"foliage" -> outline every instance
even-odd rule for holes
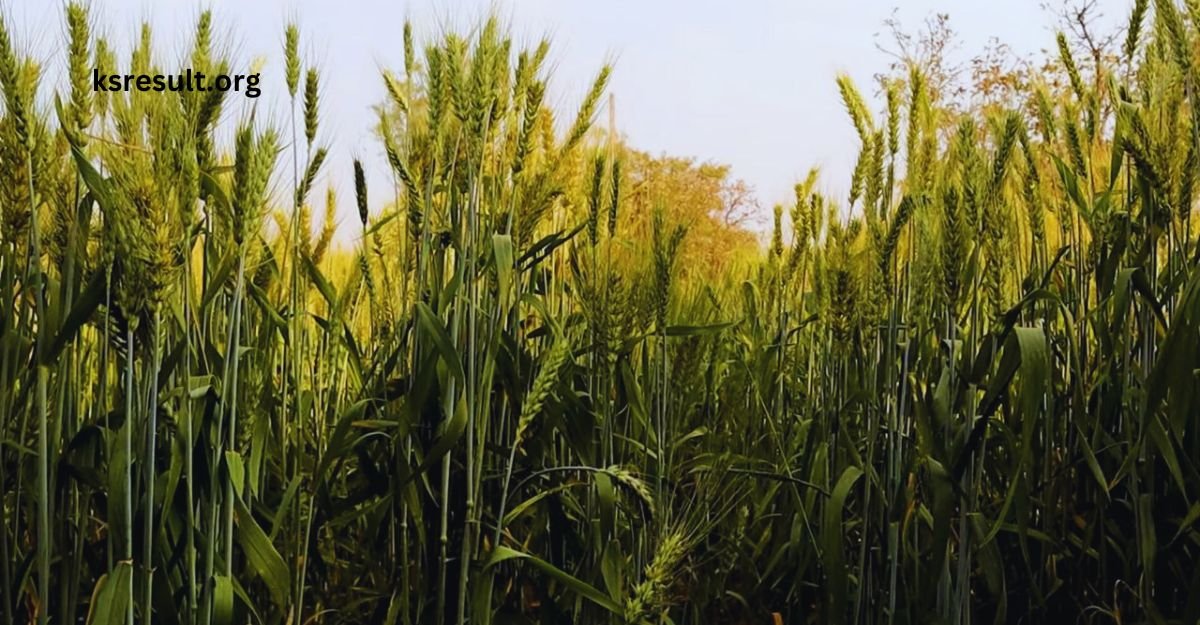
[[[604,66],[561,134],[545,101],[548,43],[520,50],[496,20],[419,45],[405,25],[403,71],[385,72],[379,134],[396,179],[389,208],[373,215],[361,164],[353,163],[359,238],[351,253],[330,249],[337,197],[325,195],[325,225],[312,235],[312,197],[326,163],[318,72],[299,60],[300,31],[289,25],[283,43],[291,110],[281,129],[252,113],[237,120],[227,145],[221,93],[90,94],[79,68],[118,66],[83,5],[67,5],[69,89],[45,109],[37,64],[25,57],[0,21],[0,216],[0,623],[368,623],[1003,622],[1066,620],[1193,623],[1200,616],[1199,505],[1200,248],[1191,218],[1200,136],[1196,91],[1199,12],[1164,1],[1135,3],[1123,55],[1078,60],[1070,38],[1059,38],[1048,81],[1000,79],[1003,95],[968,107],[952,101],[936,43],[883,79],[880,114],[848,78],[837,81],[861,147],[848,201],[823,194],[816,171],[797,186],[794,204],[777,208],[770,245],[760,251],[722,220],[738,190],[722,167],[647,155],[589,133],[611,71]],[[225,67],[209,13],[200,14],[188,63],[210,72]],[[158,67],[147,26],[128,64],[136,72]]]

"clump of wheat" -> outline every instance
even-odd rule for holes
[[[82,143],[87,143],[83,133],[91,125],[93,112],[92,99],[93,94],[88,81],[91,58],[90,52],[91,40],[89,17],[87,10],[83,5],[76,3],[69,3],[66,9],[68,28],[68,73],[71,90],[71,113],[77,135]]]
[[[276,133],[271,129],[257,134],[250,123],[244,123],[238,130],[236,138],[232,206],[232,227],[234,240],[240,244],[246,241],[248,236],[254,234],[254,229],[262,215],[269,178],[273,169],[278,150]]]
[[[670,595],[671,587],[680,576],[683,562],[688,550],[688,539],[683,531],[677,528],[665,532],[656,545],[652,558],[645,568],[641,581],[633,589],[624,606],[624,619],[627,624],[634,625],[644,623],[651,617],[663,614],[672,602]]]
[[[299,51],[299,30],[295,22],[290,22],[285,29],[284,59],[285,69],[285,80],[289,95],[295,98],[299,85],[301,66]]]
[[[318,127],[319,115],[320,85],[319,73],[316,68],[311,68],[307,71],[304,86],[304,119],[305,135],[310,149],[316,137]]]
[[[536,419],[540,416],[544,405],[550,397],[559,381],[560,372],[570,357],[570,343],[564,338],[560,338],[550,348],[546,354],[545,359],[523,401],[514,437],[518,446],[527,439],[536,423]]]
[[[624,486],[634,493],[652,517],[655,513],[655,502],[649,485],[633,471],[625,467],[617,466],[611,466],[606,469],[606,472],[616,479],[618,483]]]

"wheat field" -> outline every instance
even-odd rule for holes
[[[1191,215],[1200,159],[1200,2],[1134,0],[1121,37],[1091,50],[1060,33],[1039,77],[988,83],[970,107],[948,95],[937,64],[914,55],[886,71],[867,89],[833,75],[861,150],[851,181],[827,181],[815,169],[774,212],[774,231],[761,246],[752,233],[713,216],[725,171],[636,151],[603,122],[608,65],[570,111],[547,104],[549,40],[523,50],[496,18],[421,41],[403,26],[403,66],[383,71],[377,138],[394,183],[368,189],[362,163],[327,160],[320,68],[301,61],[301,29],[279,32],[289,115],[235,113],[225,92],[95,92],[91,72],[229,71],[211,13],[201,13],[182,59],[155,45],[147,25],[126,60],[98,33],[99,11],[73,1],[64,8],[65,88],[55,93],[9,23],[0,20],[0,623],[214,625],[597,623],[1198,623],[1200,610],[1200,350],[1200,248]],[[338,197],[321,183],[335,169],[354,175],[353,197]],[[334,216],[342,204],[359,215],[338,246]]]

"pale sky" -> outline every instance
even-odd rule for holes
[[[767,215],[773,203],[789,201],[794,183],[814,165],[822,168],[825,187],[842,192],[859,147],[841,104],[833,78],[846,71],[870,97],[873,77],[892,60],[875,45],[888,42],[883,22],[893,13],[913,33],[933,13],[947,12],[960,41],[957,58],[969,59],[995,37],[1021,55],[1037,55],[1054,45],[1054,14],[1039,0],[774,0],[457,0],[214,0],[210,1],[90,0],[97,22],[117,47],[124,67],[140,21],[148,18],[154,27],[157,59],[166,69],[175,67],[190,45],[194,23],[201,7],[212,7],[217,28],[242,64],[230,73],[248,72],[252,59],[264,57],[262,96],[256,100],[229,94],[238,106],[256,103],[280,124],[287,119],[282,60],[283,27],[289,18],[300,23],[303,56],[322,72],[321,137],[331,150],[324,170],[342,198],[342,223],[354,223],[351,159],[358,155],[367,166],[374,210],[390,198],[390,173],[370,129],[375,119],[370,107],[384,98],[380,67],[402,68],[402,21],[412,19],[417,35],[436,35],[447,27],[468,28],[493,9],[510,24],[518,40],[533,45],[543,34],[552,37],[550,102],[568,118],[603,61],[616,63],[609,89],[616,97],[616,125],[632,146],[643,150],[731,164],[734,175],[752,184]],[[49,62],[52,75],[60,85],[65,42],[60,3],[53,0],[0,0],[18,43]],[[1124,24],[1131,0],[1098,0],[1106,22]],[[602,110],[596,120],[605,124],[608,114]]]

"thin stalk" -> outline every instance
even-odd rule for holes
[[[44,602],[50,596],[50,581],[51,537],[49,528],[50,518],[50,464],[48,444],[48,427],[47,392],[49,369],[44,358],[49,329],[47,323],[44,289],[46,277],[41,267],[40,232],[37,207],[35,203],[32,162],[33,158],[32,149],[27,149],[26,165],[31,221],[30,260],[31,268],[36,266],[37,282],[34,290],[37,322],[36,408],[39,422],[37,441],[38,470],[37,479],[38,494],[37,505],[38,512],[37,529],[37,560],[39,592]],[[48,609],[37,610],[39,625],[45,625],[48,621]]]
[[[152,625],[152,603],[154,520],[153,514],[155,486],[155,455],[157,420],[157,382],[160,358],[161,342],[159,312],[156,307],[153,324],[153,344],[152,363],[146,381],[149,392],[149,400],[144,462],[145,462],[145,509],[144,544],[144,596],[143,617],[146,625]]]
[[[122,439],[125,456],[124,476],[125,480],[124,511],[125,531],[122,560],[133,565],[133,515],[132,500],[133,496],[132,447],[132,437],[134,406],[134,336],[133,321],[129,320],[126,326],[125,393],[125,410]],[[128,591],[128,605],[126,615],[126,625],[134,625],[134,585],[130,583]]]
[[[187,616],[192,619],[197,618],[198,599],[197,594],[197,557],[195,540],[196,524],[195,476],[194,461],[195,433],[191,397],[192,317],[194,313],[192,299],[192,262],[191,255],[192,247],[190,237],[184,249],[183,304],[183,352],[182,375],[185,391],[181,403],[185,431],[183,435],[185,483],[187,506],[185,521],[186,542],[185,551],[187,563],[186,579],[187,589]]]
[[[228,394],[228,425],[226,446],[228,450],[236,450],[236,426],[238,399],[237,395],[240,341],[241,315],[244,289],[245,259],[246,253],[244,247],[239,254],[237,277],[232,308],[232,312],[229,330],[231,334],[230,344],[231,350],[226,356],[232,363],[230,368],[229,385],[223,392]],[[225,574],[233,578],[233,524],[235,491],[231,475],[226,475],[224,482],[224,542]]]

